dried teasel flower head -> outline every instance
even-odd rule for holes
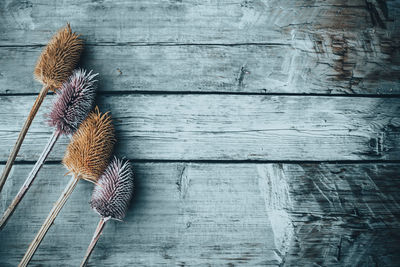
[[[73,74],[68,78],[68,81],[64,82],[60,90],[56,92],[58,96],[53,104],[52,110],[49,114],[49,125],[54,127],[62,134],[71,134],[75,132],[92,109],[95,101],[96,92],[95,77],[99,74],[92,74],[92,70],[86,74],[85,70],[77,69],[79,70],[74,70]]]
[[[94,188],[90,204],[93,210],[94,210],[104,218],[110,218],[118,220],[122,220],[124,218],[133,194],[133,190],[134,186],[133,181],[133,177],[134,177],[131,164],[128,160],[120,159],[114,157],[103,174],[100,177]]]
[[[34,71],[35,78],[42,83],[50,87],[51,90],[55,91],[55,89],[61,87],[62,83],[68,79],[78,62],[83,49],[83,40],[79,38],[78,34],[72,32],[69,23],[64,28],[60,29],[52,38],[44,49],[39,58]]]
[[[104,171],[108,165],[116,139],[114,133],[114,128],[112,122],[111,117],[108,113],[102,114],[96,106],[95,111],[91,112],[88,116],[82,123],[79,128],[74,134],[70,143],[67,148],[63,161],[64,166],[73,174],[77,177],[93,182],[97,182],[98,178]]]

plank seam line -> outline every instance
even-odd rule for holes
[[[305,161],[299,160],[195,160],[191,159],[187,160],[153,159],[131,159],[127,158],[133,163],[187,163],[210,164],[325,164],[388,164],[400,164],[400,160],[336,160],[324,160],[320,161],[316,160]],[[36,163],[36,161],[21,160],[15,162],[15,165],[32,165]],[[46,161],[46,164],[51,165],[61,164],[61,161],[55,160]],[[0,161],[0,165],[4,165],[7,161]]]
[[[97,46],[101,47],[108,46],[122,47],[127,46],[136,46],[140,47],[153,46],[173,47],[178,46],[222,46],[226,47],[245,46],[289,46],[287,47],[293,46],[289,43],[262,42],[235,43],[183,43],[161,42],[151,42],[147,43],[141,42],[98,42],[96,43],[85,43],[85,46],[91,46],[95,47]],[[12,44],[10,45],[0,45],[0,48],[42,48],[47,44]]]
[[[344,97],[367,98],[400,98],[400,94],[336,94],[309,93],[275,93],[253,92],[214,92],[184,91],[147,91],[140,90],[136,91],[101,91],[96,94],[101,95],[160,95],[221,95],[260,96],[275,96],[314,97]],[[0,97],[5,97],[36,96],[38,93],[0,93]],[[50,92],[49,92],[49,95],[55,94]]]

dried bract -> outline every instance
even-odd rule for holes
[[[82,123],[79,128],[74,134],[70,143],[67,148],[63,161],[64,166],[77,177],[82,178],[89,181],[96,182],[108,165],[116,139],[114,133],[114,128],[112,122],[111,117],[108,113],[102,114],[96,106],[95,111],[91,112],[88,116]]]
[[[37,62],[34,72],[35,78],[42,83],[50,87],[53,91],[57,88],[61,87],[62,83],[68,79],[78,62],[83,49],[83,40],[79,38],[78,34],[72,32],[69,24],[68,24],[56,33],[44,49]]]
[[[51,111],[49,115],[49,125],[54,127],[62,134],[73,134],[92,109],[95,101],[96,89],[94,77],[98,74],[92,74],[92,70],[88,73],[83,70],[75,70],[66,82],[63,83],[61,90],[57,91],[58,96],[54,103]]]
[[[129,161],[118,159],[115,156],[105,171],[100,177],[94,189],[90,203],[92,208],[103,217],[105,218],[109,217],[118,220],[122,220],[125,216],[130,201],[132,197],[134,185],[133,182],[133,174],[132,167]]]

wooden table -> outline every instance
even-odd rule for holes
[[[118,135],[117,154],[131,159],[135,169],[135,195],[125,222],[112,222],[108,224],[90,260],[91,266],[357,266],[400,266],[400,1],[368,0],[340,0],[202,1],[132,1],[114,0],[18,1],[2,0],[0,5],[0,161],[3,166],[40,86],[33,78],[33,67],[43,47],[54,33],[67,22],[86,39],[86,46],[81,65],[100,73],[98,104],[102,111],[111,111]],[[44,168],[5,229],[0,234],[0,266],[16,266],[68,180],[63,176],[66,171],[60,162],[69,138],[61,138]],[[32,259],[31,266],[77,266],[81,261],[99,218],[88,205],[93,184],[81,182]],[[38,114],[23,145],[9,179],[0,195],[0,212],[5,209],[23,182],[51,134],[45,116],[51,105],[51,95]]]

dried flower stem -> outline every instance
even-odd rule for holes
[[[83,179],[97,183],[99,176],[106,168],[112,152],[115,141],[114,129],[111,118],[108,114],[101,114],[97,107],[85,120],[74,134],[70,143],[67,148],[67,152],[63,160],[64,164],[73,176],[68,185],[54,206],[35,238],[30,245],[19,266],[26,266],[29,262],[49,229],[65,203],[77,184],[78,180]]]
[[[0,230],[2,230],[20,202],[30,187],[44,163],[53,147],[60,136],[60,132],[56,130],[52,135],[49,140],[45,148],[27,178],[17,194],[14,198],[12,202],[6,210],[3,215],[0,221]]]
[[[56,33],[49,42],[42,52],[35,67],[34,74],[36,79],[44,85],[38,96],[34,105],[19,135],[15,145],[9,157],[0,179],[0,193],[2,189],[17,155],[23,141],[31,123],[49,90],[55,91],[55,89],[59,88],[65,80],[69,77],[79,60],[79,58],[83,49],[83,42],[76,33],[73,33],[70,27],[69,22],[67,25]]]
[[[57,92],[58,97],[54,103],[49,118],[50,116],[49,124],[56,128],[47,145],[21,188],[9,207],[8,207],[0,221],[0,230],[4,227],[7,221],[12,214],[19,203],[29,189],[53,147],[59,136],[74,133],[81,123],[87,116],[93,106],[95,98],[95,91],[96,87],[94,78],[98,74],[87,73],[83,70],[75,70],[66,82],[65,81],[61,87],[61,91]]]
[[[27,266],[37,249],[47,232],[51,226],[64,205],[71,194],[75,188],[77,184],[80,179],[77,177],[73,176],[61,195],[59,199],[57,200],[45,221],[39,231],[30,245],[27,251],[18,266],[23,267]]]
[[[133,173],[131,165],[128,160],[114,158],[100,177],[94,189],[90,203],[93,210],[100,214],[101,218],[84,258],[80,266],[82,267],[86,265],[93,250],[103,230],[105,222],[110,219],[121,220],[125,217],[126,212],[133,193]]]
[[[106,218],[102,217],[101,218],[98,225],[96,229],[93,237],[89,246],[87,250],[84,258],[80,266],[81,267],[86,266],[86,265],[88,262],[89,258],[93,251],[97,243],[97,242],[101,235],[105,225],[105,223],[111,218],[109,217]]]
[[[46,85],[42,87],[42,88],[25,122],[12,151],[8,159],[2,174],[0,178],[0,193],[2,189],[7,178],[9,174],[13,164],[21,146],[27,132],[34,118],[50,88],[50,87],[46,86]]]

